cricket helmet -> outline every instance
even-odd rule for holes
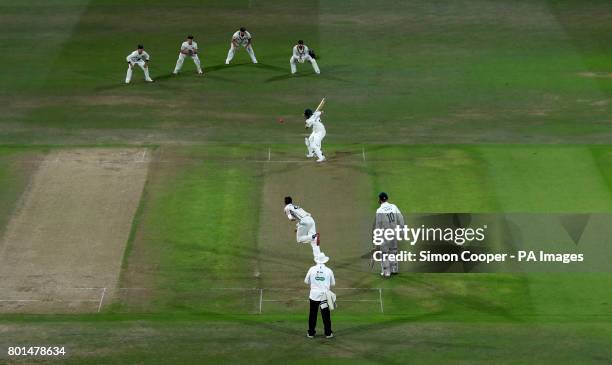
[[[309,118],[313,115],[313,111],[310,109],[308,108],[304,110],[304,116],[308,118]]]

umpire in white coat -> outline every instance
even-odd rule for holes
[[[324,264],[330,259],[322,252],[316,256],[314,260],[316,264],[309,269],[306,275],[304,282],[310,286],[310,290],[309,301],[310,305],[309,318],[309,328],[307,334],[307,338],[314,338],[316,331],[316,326],[319,309],[320,309],[324,326],[324,331],[326,338],[333,338],[333,333],[331,323],[330,307],[332,310],[335,306],[335,294],[330,291],[330,287],[335,285],[335,278],[332,270]]]

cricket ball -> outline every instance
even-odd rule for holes
[[[284,122],[284,119],[281,117],[278,118],[278,123],[283,124],[284,124],[285,120]]]

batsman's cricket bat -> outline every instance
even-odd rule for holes
[[[323,107],[326,101],[326,97],[323,97],[321,101],[316,109],[316,111],[320,111]]]

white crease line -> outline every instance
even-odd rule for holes
[[[40,302],[43,300],[33,299],[31,300],[27,299],[2,299],[0,302]]]
[[[379,290],[379,295],[380,307],[381,313],[384,313],[383,303],[382,296],[382,288],[377,289]]]
[[[99,313],[101,309],[103,301],[105,296],[106,291],[107,287],[103,288],[103,291],[98,305],[97,312]]]
[[[259,310],[259,314],[263,313],[262,312],[263,296],[263,289],[260,289],[260,295]]]
[[[364,162],[366,161],[365,148],[362,144],[362,157]]]
[[[289,299],[277,299],[279,300],[272,299],[268,299],[262,300],[265,302],[276,302],[297,301],[304,301],[308,302],[309,300],[308,299],[298,298],[293,298]],[[365,299],[361,300],[337,300],[337,302],[379,302],[379,300],[377,299]]]

